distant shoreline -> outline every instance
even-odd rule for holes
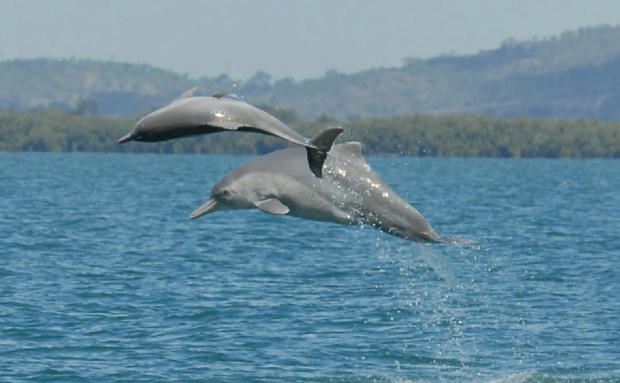
[[[328,126],[340,126],[346,129],[337,142],[358,141],[363,144],[364,155],[428,157],[543,158],[620,158],[620,122],[582,119],[576,120],[537,119],[524,117],[500,118],[465,114],[436,116],[420,114],[390,118],[376,118],[358,119],[345,122],[330,120],[309,121],[297,119],[285,122],[292,128],[308,138]],[[272,137],[250,133],[233,135],[222,133],[157,143],[131,143],[119,145],[116,140],[131,130],[137,120],[128,118],[77,115],[54,109],[47,109],[33,112],[0,111],[0,151],[11,152],[104,152],[127,153],[194,154],[227,154],[260,155],[287,147],[287,143]]]

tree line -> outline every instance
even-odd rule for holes
[[[328,126],[341,126],[346,130],[336,142],[357,141],[363,143],[363,152],[368,155],[402,155],[411,156],[523,158],[532,157],[561,158],[620,158],[620,121],[608,122],[588,119],[570,120],[537,119],[524,117],[500,118],[467,114],[437,116],[422,114],[389,118],[369,118],[339,121],[323,116],[316,121],[300,120],[295,111],[265,107],[270,112],[304,136],[311,137]],[[157,143],[145,143],[133,142],[121,145],[116,141],[132,129],[138,119],[112,117],[62,112],[57,109],[47,109],[34,112],[0,111],[0,151],[99,152],[158,153],[263,154],[290,146],[284,140],[252,133],[220,133]]]

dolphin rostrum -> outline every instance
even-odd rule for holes
[[[313,139],[306,139],[273,116],[266,112],[242,101],[219,97],[192,97],[198,86],[184,93],[170,104],[143,117],[138,122],[131,132],[118,140],[120,144],[132,141],[156,142],[189,136],[227,131],[240,131],[260,133],[278,137],[293,143],[306,147],[308,165],[316,177],[322,178],[322,167],[328,152],[337,136],[344,130],[340,128],[328,128],[320,132]]]
[[[418,242],[473,243],[465,240],[452,239],[438,235],[422,215],[393,191],[367,164],[361,153],[361,144],[356,141],[333,146],[325,163],[324,175],[323,179],[318,179],[303,171],[306,165],[303,151],[300,147],[278,151],[259,158],[236,168],[214,186],[208,201],[189,216],[195,218],[221,210],[257,208],[265,212],[278,215],[290,215],[311,220],[326,221],[349,225],[368,224],[380,230],[395,236]]]

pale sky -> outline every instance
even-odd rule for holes
[[[277,79],[291,77],[297,80],[322,77],[330,68],[346,74],[378,67],[401,67],[405,57],[427,58],[446,53],[472,54],[484,49],[493,49],[509,38],[520,40],[548,37],[581,27],[609,24],[613,26],[620,24],[620,0],[281,0],[0,0],[0,60],[46,57],[59,58],[85,58],[149,64],[195,78],[205,76],[214,77],[227,72],[233,79],[247,79],[261,69]]]

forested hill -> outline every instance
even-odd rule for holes
[[[466,56],[443,56],[425,60],[410,58],[399,68],[378,68],[347,75],[330,70],[321,78],[297,82],[291,79],[273,80],[270,75],[260,72],[245,82],[232,79],[225,75],[208,74],[204,77],[195,79],[146,65],[84,60],[17,60],[0,62],[0,109],[30,110],[51,107],[67,110],[74,109],[82,100],[91,102],[90,112],[106,115],[135,116],[166,104],[191,87],[200,85],[204,95],[225,92],[243,95],[248,102],[258,105],[278,106],[295,109],[302,118],[315,119],[322,115],[345,120],[360,117],[388,117],[418,113],[444,114],[465,112],[498,116],[526,115],[531,117],[620,119],[620,27],[602,26],[564,33],[556,37],[521,42],[507,41],[498,48]]]
[[[86,60],[74,60],[36,59],[32,60],[16,60],[0,62],[0,109],[30,110],[53,107],[66,111],[73,109],[84,99],[96,102],[98,113],[105,115],[130,116],[143,113],[147,110],[167,104],[185,91],[199,84],[207,86],[211,83],[215,84],[212,88],[218,88],[218,81],[207,78],[191,79],[186,76],[144,64],[140,65],[124,63]],[[228,81],[221,86],[229,87]]]

